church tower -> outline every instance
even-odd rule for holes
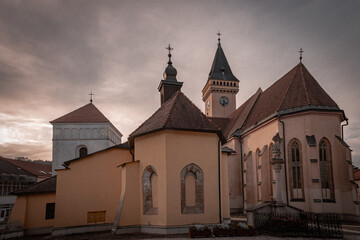
[[[173,50],[170,45],[165,49],[169,50],[168,58],[169,56],[168,65],[163,73],[164,80],[161,80],[160,85],[159,83],[158,89],[160,93],[161,101],[161,105],[162,105],[178,91],[180,91],[183,84],[183,82],[178,82],[176,77],[177,73],[177,71],[172,65],[171,56],[171,50]]]
[[[218,46],[209,75],[207,82],[202,91],[202,99],[205,104],[205,115],[209,117],[227,117],[236,110],[236,95],[239,90],[239,81],[233,74],[226,58],[220,42],[220,33],[217,34],[219,35],[218,42]]]

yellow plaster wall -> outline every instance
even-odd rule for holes
[[[121,212],[120,219],[118,225],[123,226],[138,225],[140,222],[140,213],[141,211],[139,207],[141,199],[140,198],[139,185],[140,187],[139,178],[139,162],[132,162],[127,164],[122,167],[122,185],[121,194],[124,194],[123,206]]]
[[[105,223],[113,223],[120,198],[121,188],[121,168],[116,167],[121,164],[133,160],[128,149],[123,149],[113,148],[108,150],[80,159],[70,163],[69,169],[57,171],[56,215],[55,227],[63,227],[83,225],[87,225],[87,213],[91,211],[106,211]]]
[[[12,225],[24,227],[25,223],[26,210],[27,204],[27,195],[19,195],[17,197],[10,216],[8,222],[9,225]]]
[[[138,177],[139,181],[139,193],[140,199],[138,208],[140,209],[140,220],[141,224],[146,225],[166,225],[166,216],[167,210],[166,206],[167,202],[166,193],[166,175],[164,174],[166,171],[166,150],[165,152],[166,143],[164,131],[160,131],[154,133],[148,134],[144,136],[138,137],[134,139],[135,152],[135,160],[139,160],[139,173]],[[145,168],[150,165],[157,171],[158,177],[158,189],[158,215],[143,215],[143,201],[142,182],[142,178]]]
[[[54,225],[54,219],[45,219],[46,209],[46,203],[55,203],[55,193],[42,193],[40,194],[34,194],[22,195],[18,196],[11,214],[8,224],[21,226],[25,229],[34,228],[48,227]]]
[[[218,136],[213,133],[202,133],[171,130],[164,130],[135,138],[135,159],[140,160],[139,165],[140,173],[139,178],[141,188],[139,192],[141,201],[140,206],[141,224],[150,225],[179,225],[197,223],[215,223],[219,222],[218,185]],[[182,169],[192,162],[201,168],[204,174],[204,213],[200,214],[181,214],[181,189],[180,174]],[[142,175],[144,170],[148,165],[152,165],[158,174],[158,215],[144,215],[143,210]],[[224,202],[228,201],[228,195],[224,198]],[[225,212],[225,216],[229,215]]]
[[[179,131],[172,131],[168,130],[166,133],[166,144],[167,150],[166,154],[167,186],[167,197],[168,201],[167,210],[167,221],[168,225],[177,225],[197,223],[215,223],[219,222],[218,183],[218,138],[216,134],[212,133],[202,133]],[[183,168],[191,163],[195,164],[202,169],[204,176],[204,214],[181,214],[181,207],[180,174]]]

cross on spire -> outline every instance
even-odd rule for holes
[[[90,103],[92,103],[93,102],[92,97],[94,95],[91,90],[90,94],[87,95],[90,95]]]
[[[299,52],[300,54],[300,63],[302,60],[302,54],[304,51],[303,52],[302,47]]]
[[[171,59],[171,55],[172,57],[171,53],[171,49],[172,50],[174,49],[172,48],[171,47],[170,43],[166,49],[170,52],[169,53],[168,55],[169,59],[168,64],[172,64]]]
[[[219,30],[218,33],[215,35],[218,35],[218,43],[220,43],[220,39],[221,41],[220,36],[222,35]]]

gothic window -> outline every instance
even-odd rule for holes
[[[258,148],[256,151],[256,177],[257,195],[257,201],[260,202],[262,201],[262,191],[261,187],[262,181],[262,175],[261,171],[262,165],[261,160],[259,156],[260,151]]]
[[[88,155],[88,151],[86,147],[81,147],[79,150],[79,157],[82,158],[87,156]]]
[[[292,200],[295,200],[304,199],[303,173],[302,168],[302,158],[301,145],[300,141],[296,139],[293,139],[289,142],[288,147],[289,154],[290,160],[290,180],[291,196]]]
[[[324,138],[319,142],[319,159],[320,171],[320,175],[322,194],[323,201],[333,201],[335,200],[334,191],[334,187],[332,171],[331,147],[329,141]]]
[[[182,214],[187,214],[204,213],[204,177],[203,172],[200,167],[194,164],[190,164],[183,168],[180,175],[181,185],[181,210]]]
[[[269,179],[270,195],[272,200],[273,196],[273,179],[274,181],[273,167],[271,163],[272,157],[273,159],[273,154],[272,150],[273,144],[271,143],[268,149],[269,151]]]
[[[157,201],[157,196],[158,198],[157,191],[158,188],[157,183],[157,176],[158,176],[155,170],[152,166],[149,165],[149,166],[145,168],[142,178],[143,190],[143,211],[144,215],[156,215],[158,214]]]

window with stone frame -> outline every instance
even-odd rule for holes
[[[288,147],[288,153],[290,164],[289,163],[290,173],[290,188],[291,200],[294,201],[300,200],[304,200],[304,193],[303,172],[302,151],[302,147],[300,142],[299,140],[294,138],[289,142]]]
[[[158,174],[153,166],[150,165],[145,168],[142,178],[143,194],[143,214],[146,215],[157,215],[158,213],[157,202],[155,204],[154,200],[158,201],[157,200],[159,196],[155,196],[152,194],[158,194],[157,192],[157,178]],[[153,184],[156,184],[156,186],[153,186]],[[153,189],[156,190],[156,191],[153,191]]]
[[[322,196],[323,201],[335,201],[334,188],[333,175],[332,166],[332,162],[331,149],[330,142],[325,138],[324,138],[320,140],[319,145],[319,159],[320,177]]]
[[[193,214],[204,213],[204,175],[202,169],[198,166],[194,164],[190,164],[183,168],[180,174],[181,188],[181,210],[182,214]],[[186,196],[186,194],[193,194],[193,189],[195,193],[194,197],[190,196]],[[196,186],[190,186],[190,184],[194,184]],[[191,204],[190,206],[187,204]]]
[[[275,182],[274,180],[273,167],[271,163],[273,157],[273,153],[272,148],[273,148],[273,144],[272,142],[269,146],[268,150],[269,152],[269,180],[270,194],[272,201],[274,197],[273,192],[273,185]]]

